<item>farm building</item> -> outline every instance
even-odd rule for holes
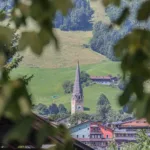
[[[113,84],[111,83],[117,84],[118,80],[119,82],[119,77],[114,77],[110,75],[106,76],[90,76],[90,79],[95,83],[99,84],[108,85]]]

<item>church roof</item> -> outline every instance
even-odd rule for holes
[[[81,95],[82,97],[83,93],[80,79],[80,71],[79,62],[77,63],[76,72],[75,79],[73,91],[73,95]]]

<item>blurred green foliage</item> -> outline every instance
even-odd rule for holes
[[[66,15],[69,9],[73,7],[71,0],[28,0],[24,1],[20,0],[14,0],[15,4],[10,16],[11,20],[15,23],[15,28],[13,29],[8,26],[4,26],[0,25],[0,71],[1,75],[0,82],[0,116],[4,116],[15,121],[20,121],[9,133],[7,138],[3,141],[8,143],[11,140],[17,140],[22,143],[25,141],[30,130],[31,125],[35,118],[31,118],[31,108],[32,104],[31,97],[27,90],[26,86],[27,82],[22,78],[12,81],[9,77],[9,73],[13,68],[17,67],[17,62],[22,58],[16,58],[19,60],[13,63],[8,63],[8,60],[19,50],[24,50],[28,45],[34,53],[38,55],[42,54],[44,46],[46,46],[50,41],[54,41],[56,48],[60,48],[58,42],[53,30],[53,21],[57,10],[61,11],[63,15]],[[118,42],[114,47],[116,55],[122,59],[121,67],[124,77],[129,76],[131,77],[122,95],[120,96],[119,101],[121,105],[125,105],[130,102],[131,110],[134,111],[137,117],[146,117],[150,123],[150,93],[146,92],[145,87],[145,82],[150,79],[150,72],[149,68],[150,60],[150,55],[149,51],[150,45],[149,43],[150,39],[150,31],[143,29],[139,29],[135,29]],[[39,130],[39,136],[37,136],[38,146],[42,144],[43,139],[49,132],[53,136],[58,135],[58,134],[66,140],[66,144],[62,145],[57,145],[57,149],[60,149],[61,146],[61,149],[72,149],[72,142],[69,137],[67,130],[62,126],[58,127],[56,133],[52,126],[44,127]],[[142,3],[138,11],[137,20],[140,21],[148,21],[150,14],[150,0],[147,0]],[[39,31],[24,31],[20,30],[20,38],[16,38],[19,36],[14,36],[16,29],[20,29],[21,26],[26,27],[28,18],[34,21],[37,26],[39,27]],[[117,20],[113,22],[114,24],[121,25],[124,20],[130,15],[130,10],[127,6]],[[107,6],[110,4],[113,4],[119,7],[121,0],[103,0],[104,5]],[[6,18],[7,14],[2,10],[0,17],[2,22]],[[16,37],[14,42],[13,37]]]
[[[0,117],[4,117],[8,119],[13,121],[15,125],[6,135],[3,140],[4,144],[7,144],[13,141],[17,141],[21,145],[25,144],[28,138],[32,128],[37,118],[33,115],[31,111],[32,103],[32,96],[28,91],[26,86],[33,76],[24,76],[16,80],[12,80],[9,75],[12,69],[16,68],[23,57],[16,54],[18,51],[23,50],[27,47],[30,47],[33,52],[38,55],[42,54],[44,48],[49,42],[54,41],[56,48],[58,48],[58,42],[53,30],[53,22],[55,15],[56,11],[61,11],[63,15],[67,15],[68,10],[73,7],[71,0],[41,0],[28,0],[24,1],[20,0],[14,0],[14,6],[10,13],[10,15],[8,18],[8,13],[3,10],[0,13],[0,18],[1,23],[9,18],[10,22],[7,26],[0,24]],[[64,140],[64,144],[61,149],[72,149],[72,141],[66,128],[62,126],[58,126],[58,128],[56,128],[50,124],[42,122],[35,136],[36,143],[36,147],[41,147],[46,137],[50,136],[54,137],[58,136]],[[39,31],[26,30],[27,24],[29,18],[39,27]],[[10,23],[14,22],[15,26],[14,28],[10,27]],[[56,142],[56,148],[57,150],[59,145]],[[20,30],[23,26],[25,30]],[[18,35],[16,31],[20,31]]]
[[[117,57],[121,58],[121,67],[123,74],[125,80],[128,76],[129,78],[129,82],[126,86],[121,96],[120,94],[119,101],[120,105],[123,106],[129,103],[130,111],[134,112],[134,113],[138,118],[145,117],[146,117],[149,122],[150,122],[150,93],[145,90],[149,87],[145,85],[150,78],[150,72],[149,68],[150,60],[150,47],[149,43],[150,39],[150,31],[147,29],[142,29],[137,27],[124,37],[118,41],[116,45],[114,47],[114,51]],[[148,1],[143,1],[138,10],[136,18],[138,22],[142,21],[146,21],[145,22],[149,20],[150,12],[150,0],[146,0]],[[120,16],[112,23],[121,26],[123,22],[127,19],[130,14],[131,8],[126,7]],[[103,0],[104,5],[107,6],[110,4],[113,4],[119,7],[121,3],[121,0]]]

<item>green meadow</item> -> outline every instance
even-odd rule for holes
[[[74,81],[75,75],[75,71],[76,67],[62,68],[35,68],[25,67],[21,66],[23,67],[17,67],[19,68],[13,70],[11,74],[12,78],[16,78],[25,75],[34,75],[34,77],[29,84],[29,89],[33,95],[33,103],[35,104],[42,103],[46,105],[50,105],[52,103],[60,104],[60,103],[64,104],[70,111],[71,94],[64,94],[63,90],[62,85],[65,80],[70,80]],[[119,109],[119,107],[117,103],[117,97],[121,90],[108,86],[95,84],[90,86],[83,89],[84,93],[84,106],[90,110],[86,112],[88,113],[95,113],[96,107],[96,103],[99,96],[103,93],[107,96],[110,101],[113,108],[115,109]],[[98,64],[80,65],[80,71],[84,70],[85,71],[91,75],[98,76],[109,75],[107,74],[115,75],[120,74],[119,63],[106,60],[103,60]]]

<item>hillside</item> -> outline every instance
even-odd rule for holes
[[[25,57],[19,67],[12,72],[11,75],[14,78],[24,75],[34,75],[34,77],[31,81],[29,85],[30,90],[33,95],[34,104],[42,103],[49,106],[53,102],[58,104],[63,103],[70,111],[71,94],[66,95],[63,90],[62,85],[65,80],[69,80],[74,81],[75,76],[75,72],[77,61],[78,59],[80,62],[81,69],[92,75],[98,76],[112,74],[110,75],[115,75],[120,74],[119,66],[118,68],[119,63],[109,61],[107,58],[93,51],[89,48],[85,48],[82,44],[88,44],[92,36],[92,31],[86,31],[88,32],[80,31],[71,31],[67,32],[58,30],[60,29],[55,29],[57,37],[60,41],[60,47],[61,47],[60,51],[56,51],[54,47],[50,44],[45,47],[44,53],[40,57],[36,56],[28,49],[23,52],[19,52]],[[99,96],[103,93],[109,98],[111,104],[114,109],[118,109],[119,107],[117,103],[117,95],[121,92],[119,89],[108,86],[96,85],[97,84],[84,88],[84,103],[86,108],[90,108],[88,109],[91,110],[86,113],[95,113],[96,109],[96,103]],[[91,4],[95,12],[93,19],[95,22],[104,18],[104,21],[108,21],[106,16],[104,10],[103,6],[96,2],[91,1]],[[35,28],[32,23],[30,28]]]
[[[74,32],[68,32],[60,31],[58,28],[56,31],[57,36],[60,41],[60,47],[61,47],[60,51],[56,51],[54,47],[50,44],[46,47],[44,52],[42,56],[39,57],[34,55],[28,48],[26,51],[20,54],[24,56],[24,58],[22,64],[22,65],[29,66],[34,66],[42,68],[53,68],[68,67],[75,66],[78,59],[82,65],[83,64],[95,64],[100,62],[105,59],[105,57],[95,52],[94,52],[88,48],[84,48],[83,45],[84,44],[88,43],[90,39],[92,36],[92,32],[90,31],[84,32],[80,31]]]
[[[52,44],[47,45],[43,54],[40,58],[36,56],[28,49],[20,54],[24,56],[24,58],[22,64],[24,66],[34,66],[42,68],[54,68],[67,67],[71,67],[76,65],[77,60],[80,60],[80,64],[93,64],[100,63],[103,59],[104,61],[105,57],[95,52],[94,52],[89,48],[85,48],[84,49],[83,44],[88,44],[90,40],[92,37],[92,31],[86,31],[88,32],[80,31],[71,31],[67,32],[56,29],[55,32],[60,42],[60,47],[61,47],[59,52],[58,53],[52,45]],[[91,1],[91,6],[94,10],[95,12],[93,16],[93,22],[95,22],[99,20],[103,20],[103,21],[108,23],[110,21],[109,20],[105,13],[104,8],[100,2],[98,1],[100,0],[93,0],[95,1]],[[33,29],[36,27],[31,24],[28,26]]]
[[[19,76],[21,76],[25,74],[29,75],[34,74],[34,78],[31,81],[29,85],[29,89],[30,89],[32,94],[33,94],[34,103],[36,104],[41,103],[48,105],[49,105],[54,102],[58,104],[61,103],[65,104],[65,105],[69,110],[70,108],[71,97],[70,93],[69,95],[64,94],[63,90],[62,85],[65,80],[69,80],[74,81],[75,75],[75,71],[76,67],[66,68],[35,68],[23,67],[19,67],[11,72],[12,77],[15,78]],[[118,108],[117,101],[117,96],[120,90],[119,89],[110,87],[111,86],[92,85],[92,86],[85,88],[84,87],[84,91],[85,107],[86,107],[90,108],[90,112],[93,113],[95,112],[97,99],[102,93],[106,94],[108,97],[114,109]],[[119,63],[117,63],[109,61],[103,61],[99,64],[83,65],[80,66],[81,70],[83,70],[87,72],[91,75],[107,75],[109,74],[116,75],[120,73],[119,66],[118,68]],[[52,98],[56,95],[57,99]]]

